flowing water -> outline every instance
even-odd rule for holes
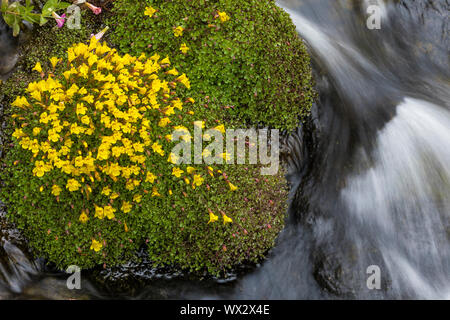
[[[278,2],[289,13],[311,52],[319,97],[310,120],[286,140],[289,178],[292,185],[288,224],[266,261],[256,269],[226,281],[200,281],[176,274],[163,275],[131,265],[114,272],[104,272],[103,277],[124,278],[125,283],[133,284],[139,277],[147,279],[146,286],[120,291],[121,297],[152,298],[340,299],[351,298],[378,299],[388,298],[450,299],[450,90],[448,0],[401,0],[397,1],[355,0],[287,0]],[[65,289],[65,276],[46,269],[40,261],[30,261],[14,240],[21,236],[3,233],[0,249],[0,297],[45,298],[96,298],[118,296],[117,288],[105,286],[94,288],[93,281],[84,280],[82,292],[75,293]],[[381,19],[380,29],[370,30],[366,27],[367,8],[378,3]],[[368,266],[379,266],[381,280],[381,289],[370,290],[367,286]]]

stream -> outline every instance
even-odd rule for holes
[[[67,275],[53,270],[42,261],[30,259],[19,233],[7,226],[0,212],[0,299],[92,299],[111,298],[158,299],[450,299],[450,135],[449,0],[284,0],[277,3],[289,13],[310,51],[319,96],[309,120],[284,140],[288,170],[288,179],[291,184],[289,215],[285,230],[280,234],[277,244],[262,264],[251,270],[242,270],[227,280],[219,279],[201,280],[179,273],[162,272],[152,269],[146,261],[113,269],[90,271],[82,274],[82,290],[68,290],[66,286]],[[7,59],[13,59],[18,45],[6,38],[4,30],[0,28],[0,69]],[[366,24],[372,5],[377,5],[380,16],[380,29],[369,29]],[[380,287],[371,290],[367,284],[374,266],[380,271]]]

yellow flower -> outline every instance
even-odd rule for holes
[[[94,239],[92,239],[92,243],[90,247],[90,249],[96,251],[96,252],[100,251],[103,246],[101,242],[99,242]]]
[[[181,82],[184,86],[185,84],[186,88],[190,89],[190,82],[186,75],[187,74],[183,74],[177,78],[176,77],[176,81]]]
[[[33,135],[36,136],[40,133],[41,129],[42,128],[36,127],[34,128],[33,129]]]
[[[31,97],[40,102],[42,98],[41,95],[42,94],[38,91],[33,91],[30,95]]]
[[[234,191],[238,189],[237,187],[230,182],[228,182],[229,187],[231,191]]]
[[[189,48],[185,43],[183,43],[180,48],[180,51],[184,54],[186,54],[188,52]]]
[[[189,165],[186,169],[188,173],[189,174],[193,173],[195,170],[195,168],[190,166]]]
[[[129,202],[125,201],[123,201],[121,209],[123,211],[121,212],[128,213],[131,211],[132,207],[132,206]]]
[[[31,70],[36,71],[38,71],[36,72],[42,73],[43,69],[42,71],[42,67],[40,63],[41,62],[37,62],[37,63],[33,69]]]
[[[218,216],[214,214],[211,210],[209,210],[209,214],[210,218],[208,224],[211,223],[213,223],[217,221],[218,220]]]
[[[83,103],[79,103],[81,104],[77,104],[76,109],[76,114],[79,115],[85,115],[87,110],[86,106],[85,108]]]
[[[30,107],[30,105],[25,97],[17,97],[13,103],[12,102],[11,106],[15,106],[20,108],[24,108],[26,105],[26,107]]]
[[[176,154],[172,153],[171,153],[168,158],[168,162],[172,163],[173,164],[177,164],[177,162],[179,159],[179,158]]]
[[[175,37],[179,37],[183,35],[184,28],[180,26],[179,26],[175,28],[174,29],[174,33]]]
[[[152,197],[159,196],[161,196],[158,191],[156,187],[153,187],[152,192]]]
[[[85,101],[90,104],[92,104],[94,101],[94,97],[92,95],[88,95],[84,97],[80,100],[82,100]]]
[[[154,182],[154,181],[156,178],[156,177],[153,173],[149,172],[147,172],[147,174],[145,182],[155,183]]]
[[[185,172],[181,169],[176,167],[174,169],[173,167],[172,174],[173,175],[178,178],[180,178],[182,173],[183,173]]]
[[[134,194],[133,200],[134,202],[139,203],[142,201],[142,195],[136,194],[135,196]]]
[[[110,199],[113,200],[119,197],[119,194],[115,192],[111,194]]]
[[[170,70],[167,72],[167,73],[171,75],[178,76],[179,74],[179,72],[174,68]]]
[[[156,11],[154,8],[150,7],[146,7],[144,14],[145,15],[151,17],[153,16]]]
[[[164,156],[164,150],[162,150],[162,146],[158,143],[156,142],[150,147],[154,150],[153,151],[161,155],[162,156]]]
[[[104,216],[105,216],[110,220],[114,218],[115,217],[114,212],[117,210],[110,205],[103,207]]]
[[[89,125],[90,123],[90,119],[89,117],[85,115],[86,116],[84,116],[81,118],[81,122],[86,125]]]
[[[111,194],[111,190],[110,187],[104,187],[101,193],[102,195],[109,196]]]
[[[225,133],[225,128],[223,124],[220,125],[215,127],[214,129],[221,132],[221,133]]]
[[[162,117],[158,124],[161,127],[166,127],[168,123],[169,124],[171,122],[169,118],[168,117],[164,117],[163,119]]]
[[[53,185],[52,188],[52,194],[55,196],[59,196],[62,190],[58,185]]]
[[[230,18],[227,14],[228,13],[224,12],[218,11],[218,15],[221,21],[221,22],[225,22],[231,19]]]
[[[201,186],[204,180],[205,179],[200,176],[201,175],[195,174],[193,178],[193,184],[196,186]]]
[[[170,61],[169,57],[166,57],[166,58],[160,61],[160,65],[164,65],[166,64],[170,65]]]
[[[90,219],[88,217],[85,213],[84,211],[80,216],[79,219],[80,222],[85,223]]]
[[[105,217],[104,210],[102,207],[95,206],[95,213],[94,217],[96,217],[100,219],[103,219]]]
[[[223,222],[224,224],[228,223],[232,223],[233,221],[233,220],[224,214],[223,215]]]
[[[70,192],[77,191],[80,187],[81,186],[79,182],[77,180],[73,179],[69,179],[67,183],[66,188],[69,189]]]
[[[50,57],[50,61],[53,68],[54,69],[60,60],[60,59],[56,57],[52,57],[51,59]]]

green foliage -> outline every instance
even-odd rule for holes
[[[48,22],[48,18],[52,18],[52,13],[60,10],[65,9],[71,5],[68,3],[62,2],[58,0],[48,0],[43,7],[41,13],[34,13],[35,9],[33,5],[31,0],[26,0],[25,5],[21,5],[20,1],[13,2],[10,4],[8,0],[2,0],[1,4],[0,9],[1,14],[4,20],[13,30],[13,35],[16,36],[19,34],[22,27],[22,21],[24,20],[29,22],[33,24],[38,24],[41,26]]]
[[[193,98],[202,102],[206,96],[215,102],[216,110],[211,110],[211,105],[208,111],[222,114],[224,121],[240,124],[262,124],[289,130],[297,126],[299,118],[309,113],[314,95],[313,91],[309,56],[288,15],[271,0],[222,0],[174,1],[150,0],[137,2],[132,0],[115,0],[113,14],[108,23],[115,30],[110,40],[123,52],[137,55],[143,52],[149,53],[154,51],[173,57],[174,65],[183,70],[191,80],[193,88]],[[224,12],[231,18],[227,21],[221,22],[218,11]],[[144,14],[146,7],[152,6],[156,11],[152,16]],[[181,26],[184,30],[182,36],[176,37],[173,29]],[[182,43],[189,48],[186,54],[179,54]]]

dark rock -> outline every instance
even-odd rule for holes
[[[9,72],[13,69],[17,62],[19,56],[18,53],[19,42],[19,38],[13,37],[11,28],[5,23],[2,17],[0,17],[0,80],[4,80]]]

